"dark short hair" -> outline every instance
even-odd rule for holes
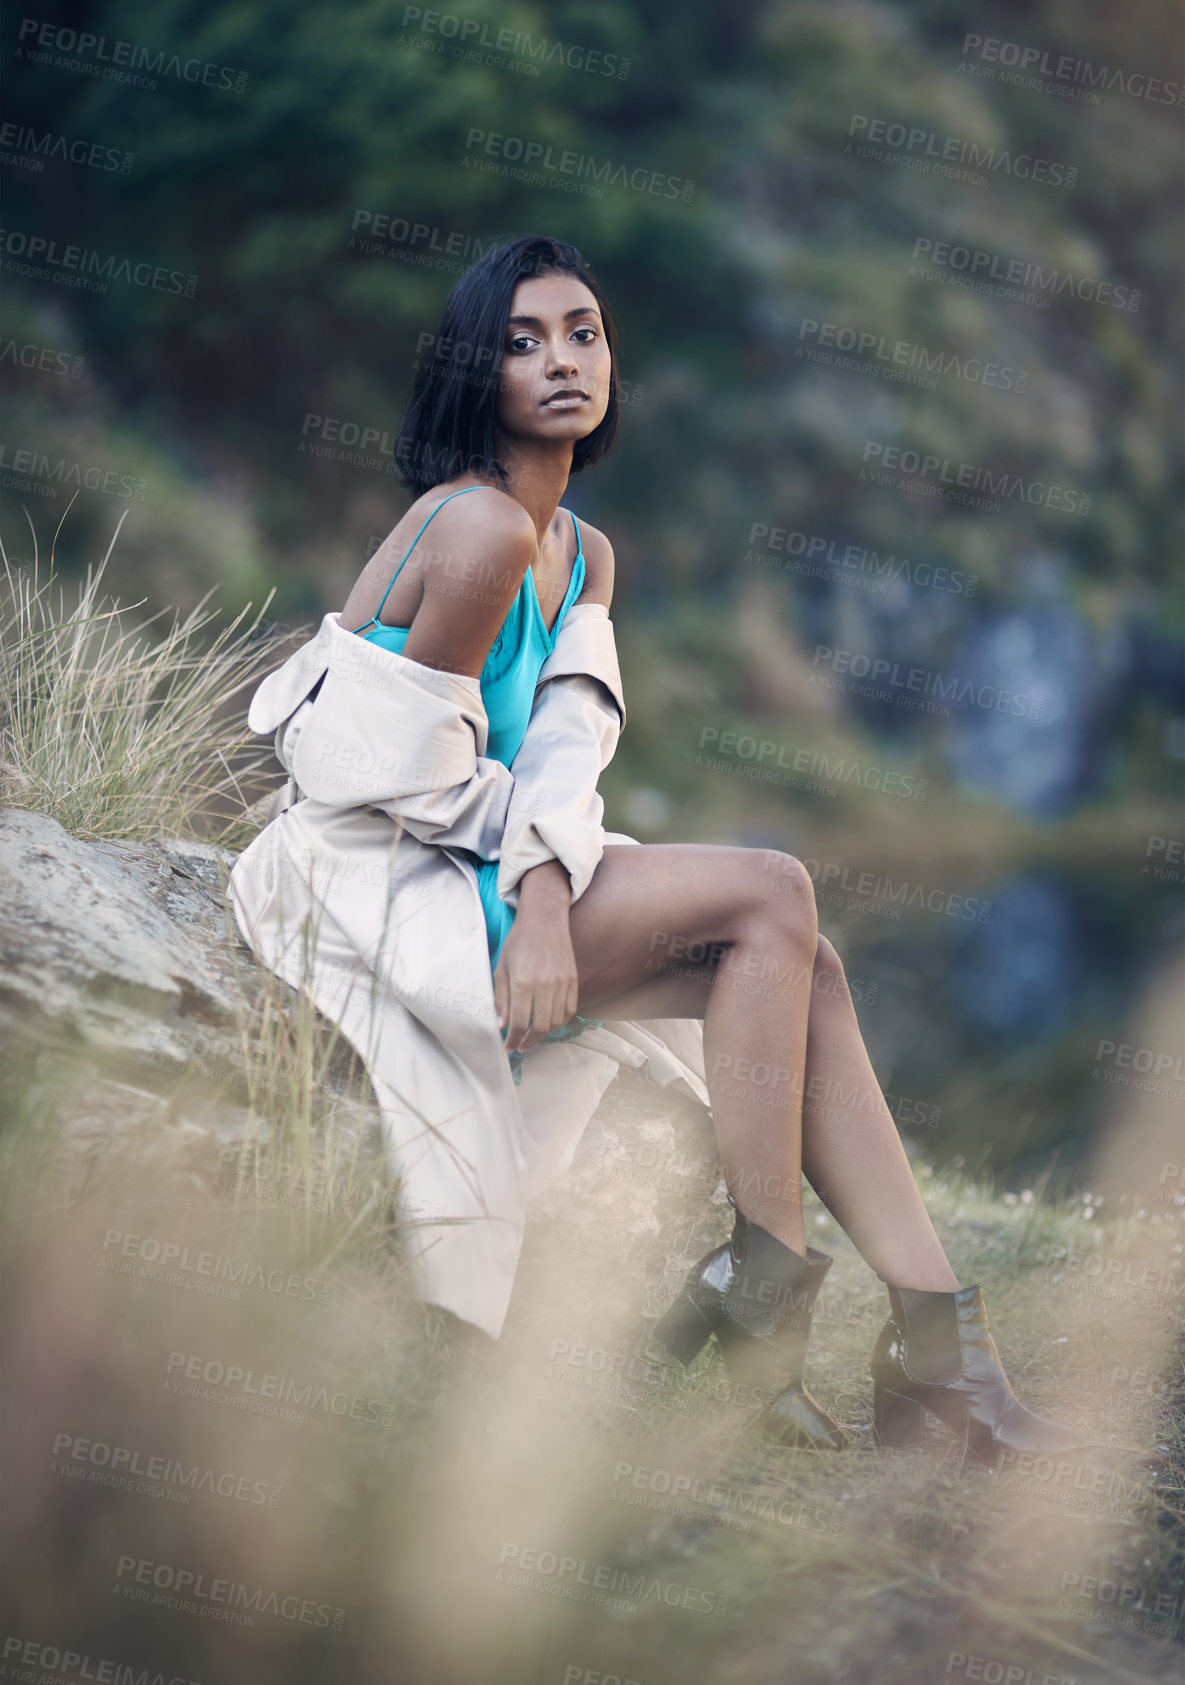
[[[411,402],[396,441],[395,458],[404,485],[418,496],[459,473],[472,472],[505,481],[505,466],[497,460],[496,403],[505,332],[515,288],[522,279],[557,271],[574,276],[590,289],[600,310],[612,363],[607,411],[597,427],[573,446],[572,473],[594,464],[610,448],[617,430],[619,412],[616,333],[607,299],[576,246],[544,236],[524,235],[488,253],[466,271],[451,290],[434,334],[422,336]]]

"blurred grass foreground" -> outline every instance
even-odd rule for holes
[[[645,1331],[693,1254],[727,1230],[713,1153],[689,1118],[621,1078],[592,1125],[569,1178],[532,1225],[507,1330],[496,1346],[467,1341],[407,1295],[365,1072],[304,997],[253,966],[220,895],[229,863],[258,827],[261,761],[245,739],[244,704],[280,646],[260,615],[218,630],[205,609],[162,631],[99,598],[103,567],[56,607],[49,580],[6,569],[0,830],[5,840],[0,1005],[7,1405],[7,1612],[0,1658],[5,1679],[185,1679],[205,1685],[615,1685],[903,1685],[938,1680],[1179,1681],[1183,1619],[1181,1298],[1185,1163],[1162,1128],[1136,1135],[1136,1092],[1098,1154],[1098,1185],[1117,1154],[1131,1170],[1127,1195],[1011,1193],[914,1161],[960,1281],[984,1280],[1005,1365],[1024,1401],[1140,1453],[1085,1468],[1038,1458],[993,1472],[965,1466],[947,1438],[894,1454],[873,1449],[867,1360],[886,1304],[880,1285],[817,1201],[807,1200],[812,1238],[837,1257],[812,1337],[812,1387],[850,1430],[854,1449],[830,1458],[763,1448],[746,1432],[752,1404],[729,1390],[710,1352],[687,1373],[643,1358]],[[67,910],[33,898],[29,872],[55,849],[102,953],[113,940],[107,881],[148,885],[142,977],[99,955],[88,974],[87,1014],[69,1004],[87,955],[62,946]],[[655,1187],[668,1196],[662,1233],[638,1219]],[[208,956],[182,987],[189,948]]]

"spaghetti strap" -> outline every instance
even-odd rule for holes
[[[568,586],[558,612],[551,632],[547,633],[549,640],[553,643],[565,615],[584,583],[585,569],[585,560],[579,526],[574,515],[572,515],[573,524],[577,541],[577,551],[571,571]]]
[[[368,621],[363,623],[364,627],[373,624],[380,624],[379,617],[390,590],[412,550],[428,524],[438,511],[452,498],[470,491],[481,489],[495,489],[481,486],[460,488],[443,498],[424,521],[393,573],[376,611]],[[364,628],[360,627],[355,631],[360,631]]]

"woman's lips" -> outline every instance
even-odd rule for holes
[[[582,394],[572,394],[558,395],[544,402],[544,407],[565,408],[576,407],[588,401],[587,397]]]

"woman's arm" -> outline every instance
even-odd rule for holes
[[[529,1050],[549,1031],[568,1021],[577,1008],[578,980],[568,921],[571,902],[584,889],[603,847],[602,804],[595,787],[599,773],[613,753],[621,718],[617,700],[605,683],[583,673],[578,661],[564,675],[544,681],[516,761],[516,784],[504,836],[499,893],[518,908],[494,974],[495,1002],[508,1050]],[[583,525],[586,583],[574,606],[599,604],[608,610],[613,588],[613,552],[602,533]],[[610,629],[607,650],[604,636],[584,645],[584,652],[597,651],[591,662],[620,693]],[[555,855],[523,869],[522,860],[541,853]],[[578,872],[575,885],[561,852]],[[568,639],[557,639],[557,656]]]
[[[582,522],[582,545],[585,556],[585,579],[583,589],[572,606],[588,603],[600,603],[608,609],[611,605],[614,579],[614,554],[607,538],[598,529]],[[557,859],[526,870],[518,884],[517,912],[539,906],[545,914],[554,913],[561,894],[565,911],[571,900],[571,884],[569,874]]]
[[[598,602],[611,610],[615,571],[614,552],[605,535],[587,523],[582,523],[581,527],[585,560],[585,584],[575,603]]]

